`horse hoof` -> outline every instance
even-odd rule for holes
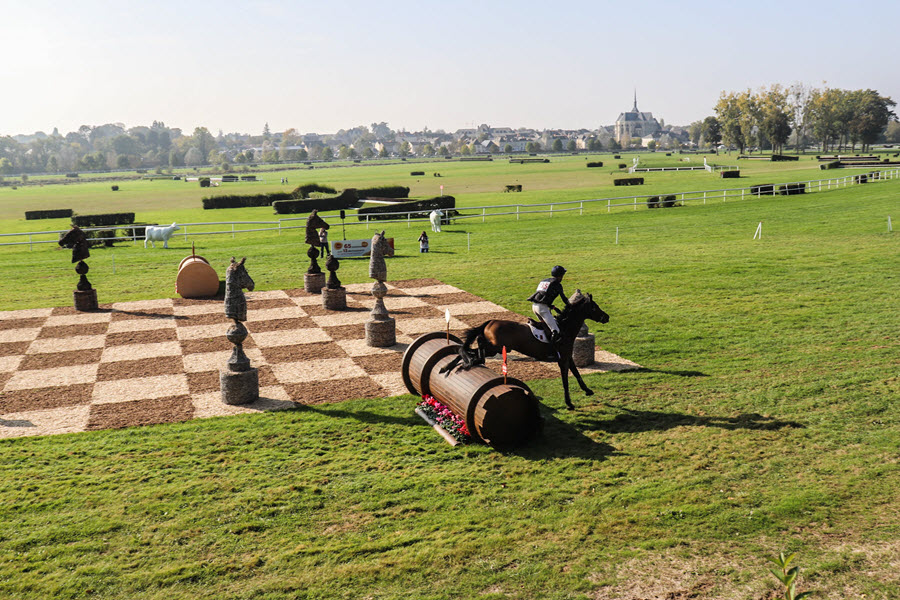
[[[566,406],[567,410],[573,410],[575,409],[574,405],[570,404],[567,404]]]
[[[594,392],[592,390],[588,389],[587,389],[584,391],[586,396],[590,396],[594,395]]]

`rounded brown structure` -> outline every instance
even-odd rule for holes
[[[215,296],[219,290],[219,276],[204,257],[196,255],[192,255],[182,259],[179,265],[176,278],[175,291],[184,298],[198,298]]]
[[[411,393],[420,396],[431,395],[465,421],[470,434],[493,446],[510,446],[524,443],[540,431],[541,418],[537,399],[526,384],[516,379],[502,376],[480,364],[464,370],[457,367],[446,373],[439,372],[458,356],[461,340],[451,335],[449,341],[446,332],[433,332],[421,336],[410,344],[403,355],[401,373],[405,385]]]

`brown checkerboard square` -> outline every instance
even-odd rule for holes
[[[93,385],[88,383],[64,386],[4,391],[0,396],[0,414],[13,413],[34,410],[39,410],[86,404],[90,402]]]
[[[169,328],[154,329],[143,331],[130,331],[115,333],[108,333],[106,337],[106,347],[147,343],[178,342],[174,326]]]
[[[318,382],[308,382],[288,384],[283,384],[290,397],[301,404],[310,405],[339,402],[351,399],[362,398],[378,398],[384,396],[384,389],[369,377],[356,377],[355,378]]]
[[[127,360],[112,362],[100,362],[97,374],[97,381],[105,381],[151,377],[156,375],[179,374],[184,371],[183,359],[180,354],[176,356],[162,356],[149,359]]]
[[[193,418],[194,409],[190,396],[186,395],[175,396],[144,400],[91,405],[86,429],[90,430],[123,428],[133,426],[180,422]]]
[[[42,327],[47,317],[32,317],[34,318],[14,319],[8,319],[0,320],[0,330],[15,329],[25,329],[38,328]]]
[[[92,364],[98,362],[103,351],[103,348],[93,348],[91,349],[86,349],[55,353],[29,354],[24,356],[17,370],[36,370],[64,366]]]

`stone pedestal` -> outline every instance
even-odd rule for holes
[[[241,321],[235,320],[234,325],[230,327],[226,334],[227,339],[235,345],[227,364],[228,369],[220,371],[220,385],[223,403],[231,405],[236,405],[252,403],[259,399],[259,384],[258,369],[251,367],[249,359],[243,351],[242,344],[248,335],[248,331]]]
[[[244,371],[220,371],[220,382],[222,399],[223,403],[231,405],[240,405],[254,402],[259,399],[259,386],[258,369],[252,367],[248,370]]]
[[[87,290],[76,290],[73,292],[74,304],[74,308],[79,311],[93,311],[98,310],[98,302],[95,288]]]
[[[370,320],[365,323],[366,344],[371,347],[388,347],[396,344],[396,324],[394,318],[389,317],[383,320]]]
[[[326,275],[321,272],[319,273],[304,273],[304,291],[315,294],[320,293],[325,286],[326,282]]]
[[[326,287],[321,290],[323,303],[323,307],[328,310],[341,311],[347,309],[346,294],[346,288],[340,287],[341,288],[331,289]]]
[[[584,367],[594,363],[595,343],[595,335],[589,333],[586,325],[582,327],[574,341],[573,352],[573,362],[576,367]]]

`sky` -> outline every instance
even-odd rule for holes
[[[112,1],[0,0],[0,135],[77,131],[78,126],[120,122],[130,127],[161,121],[190,133],[198,125],[217,131],[260,134],[267,122],[271,130],[328,133],[385,120],[393,130],[447,130],[477,126],[579,129],[611,125],[620,113],[631,109],[636,91],[639,108],[672,125],[685,125],[710,115],[720,94],[776,84],[875,90],[900,102],[900,56],[895,47],[900,1],[882,2],[869,12],[846,0],[758,0],[751,2],[606,1],[379,0],[357,1],[252,0],[116,2]]]

